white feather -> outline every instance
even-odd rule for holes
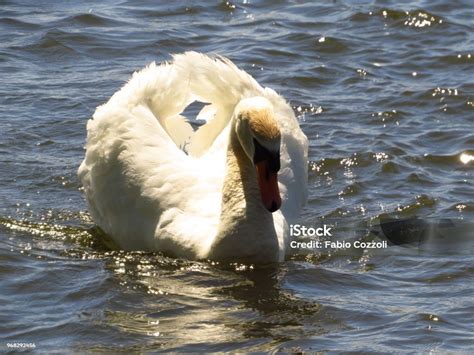
[[[173,61],[158,66],[153,63],[141,71],[134,74],[130,81],[105,104],[98,107],[92,119],[88,121],[86,155],[77,173],[83,185],[93,220],[123,249],[136,250],[163,251],[190,258],[206,258],[214,241],[221,219],[221,203],[230,121],[235,107],[244,97],[263,96],[272,103],[281,131],[281,169],[278,177],[283,202],[281,210],[273,214],[280,247],[280,260],[284,253],[289,221],[298,215],[306,197],[307,165],[307,139],[301,130],[292,110],[285,100],[271,89],[263,88],[249,75],[224,58],[213,58],[193,52],[173,56]],[[207,123],[194,132],[182,112],[194,100],[210,103],[201,110],[198,119],[204,119]],[[188,154],[180,149],[185,144]],[[258,220],[245,223],[259,223]]]

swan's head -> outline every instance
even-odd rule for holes
[[[270,212],[274,212],[280,208],[281,204],[281,199],[278,186],[277,174],[280,168],[280,149],[281,135],[279,127],[274,115],[273,106],[268,100],[262,97],[254,97],[241,100],[235,110],[235,127],[238,138],[243,149],[247,156],[253,163],[256,169],[257,177],[261,198],[264,205]]]

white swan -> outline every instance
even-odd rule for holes
[[[229,60],[221,57],[213,58],[194,52],[173,56],[173,61],[158,66],[154,63],[133,75],[132,79],[105,104],[98,107],[93,117],[87,124],[87,141],[85,158],[77,173],[83,185],[92,218],[122,249],[131,250],[161,251],[178,257],[260,263],[280,261],[284,258],[290,220],[297,216],[306,198],[307,170],[307,138],[302,132],[291,108],[275,91],[260,86],[250,75],[239,69]],[[184,116],[179,115],[193,101],[207,103],[196,118],[208,121],[195,132]]]

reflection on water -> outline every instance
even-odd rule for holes
[[[118,341],[126,351],[166,349],[183,352],[242,349],[257,351],[279,350],[297,351],[313,344],[309,339],[318,339],[328,349],[339,347],[340,336],[357,343],[361,336],[378,338],[387,324],[392,324],[401,339],[409,335],[406,325],[419,319],[429,327],[439,325],[443,305],[429,311],[431,302],[439,298],[447,282],[461,305],[470,299],[470,285],[465,284],[464,279],[472,276],[474,269],[463,262],[469,260],[471,255],[452,253],[433,258],[431,253],[420,254],[419,243],[411,250],[396,249],[391,252],[375,250],[321,250],[311,253],[297,252],[285,263],[258,267],[250,265],[198,262],[168,258],[156,253],[114,251],[101,244],[102,235],[93,229],[2,219],[2,232],[9,231],[12,236],[2,249],[9,257],[2,266],[2,273],[14,275],[1,283],[6,295],[21,295],[18,302],[9,305],[7,310],[14,312],[24,302],[41,310],[44,326],[22,326],[20,322],[6,333],[8,337],[32,338],[44,346],[48,346],[44,339],[60,329],[64,332],[79,331],[80,336],[72,344],[76,349],[114,350]],[[394,222],[387,222],[384,232],[393,233],[428,224],[406,220],[402,227],[394,228]],[[62,295],[59,304],[48,305],[50,297],[54,297],[59,291]],[[467,342],[462,333],[455,338]],[[402,309],[410,310],[408,319]],[[408,246],[413,246],[412,240],[405,240]],[[454,317],[455,324],[463,321]],[[30,312],[23,309],[24,317]]]

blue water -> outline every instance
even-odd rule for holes
[[[474,260],[470,251],[472,233],[456,232],[447,238],[452,247],[462,233],[464,247],[441,252],[411,244],[382,250],[297,252],[282,264],[262,269],[246,265],[225,266],[167,258],[161,255],[108,250],[90,219],[76,171],[84,155],[85,125],[97,106],[107,101],[128,79],[132,73],[153,61],[170,60],[170,54],[191,50],[227,56],[262,84],[278,91],[291,103],[310,142],[309,198],[300,222],[311,226],[328,220],[340,225],[340,239],[375,238],[369,231],[382,217],[440,219],[472,222],[474,214],[473,166],[474,140],[474,11],[471,1],[336,1],[319,3],[300,1],[241,1],[172,3],[151,1],[37,1],[5,0],[0,6],[0,350],[8,350],[8,343],[33,343],[39,351],[280,351],[458,352],[474,349]]]

